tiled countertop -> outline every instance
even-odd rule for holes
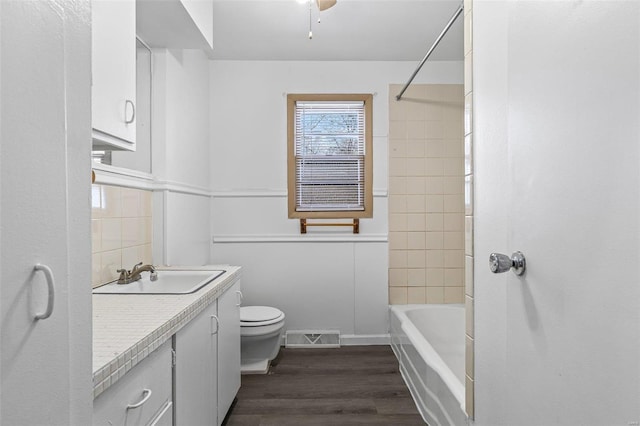
[[[188,270],[227,270],[224,274],[195,293],[177,295],[93,294],[93,374],[94,398],[120,379],[128,371],[168,339],[216,299],[240,277],[240,267],[225,265],[215,265],[195,268],[189,267],[182,268]]]

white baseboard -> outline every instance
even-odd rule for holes
[[[390,334],[382,334],[380,335],[341,335],[341,346],[356,346],[360,345],[364,346],[373,345],[390,345]]]
[[[341,335],[340,340],[341,346],[361,346],[384,345],[390,345],[391,341],[389,334],[379,334],[377,335]],[[281,341],[281,346],[285,345],[284,335]]]

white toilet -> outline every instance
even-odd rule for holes
[[[264,306],[241,306],[240,311],[241,333],[241,374],[266,374],[269,369],[270,363],[278,354],[283,333],[285,316],[283,312],[276,308]]]

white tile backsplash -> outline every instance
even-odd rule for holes
[[[152,263],[151,247],[152,241],[152,193],[149,191],[104,185],[92,185],[92,286],[95,287],[101,284],[112,281],[118,278],[117,270],[123,268],[130,269],[137,262]]]

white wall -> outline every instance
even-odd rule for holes
[[[154,262],[176,265],[202,265],[209,261],[210,230],[209,173],[209,79],[208,60],[202,51],[194,50],[178,50],[154,49],[153,104],[153,124],[152,171],[160,190],[154,193]]]
[[[640,157],[640,6],[637,2],[527,1],[473,1],[475,224],[475,409],[477,425],[631,425],[640,422],[640,184],[638,169]],[[521,249],[528,258],[528,273],[520,279],[511,274],[492,275],[485,260],[491,251],[509,253]]]
[[[215,263],[231,263],[243,266],[243,289],[246,304],[268,304],[281,308],[287,316],[287,329],[338,329],[345,335],[383,335],[387,333],[387,270],[388,258],[387,235],[387,215],[388,84],[404,83],[416,66],[414,62],[339,62],[213,61],[210,66],[211,184],[215,194],[212,203],[212,230],[214,241],[211,260]],[[287,93],[373,93],[374,175],[374,218],[361,220],[361,234],[356,237],[341,229],[313,230],[306,236],[299,235],[299,221],[287,219],[286,134],[286,97]],[[461,83],[463,78],[462,62],[433,62],[426,65],[416,79],[417,83]]]

